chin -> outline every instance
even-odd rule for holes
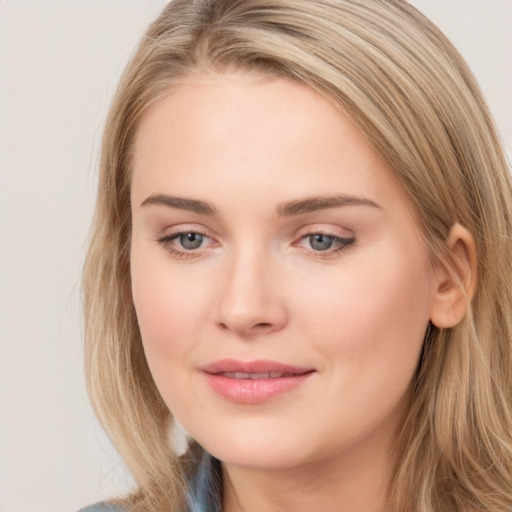
[[[241,446],[240,444],[231,444],[228,446],[216,446],[207,451],[227,465],[253,470],[273,471],[286,470],[301,465],[303,458],[299,457],[297,453],[289,450],[277,450],[272,446],[264,446],[246,443]]]
[[[272,429],[268,426],[254,424],[250,429],[239,428],[223,430],[221,435],[212,435],[211,431],[205,435],[196,438],[200,445],[207,451],[225,464],[255,470],[281,470],[295,467],[313,459],[314,450],[308,451],[306,439],[298,439],[291,433],[289,428],[284,430],[277,428]],[[298,447],[302,447],[299,451]]]

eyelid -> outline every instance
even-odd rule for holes
[[[169,237],[178,234],[192,232],[200,234],[213,238],[214,236],[212,235],[210,230],[200,223],[178,223],[171,225],[167,225],[159,230],[159,237]]]
[[[299,239],[309,235],[317,234],[321,234],[338,238],[346,239],[350,239],[355,237],[354,231],[345,227],[338,226],[333,224],[314,223],[306,226],[302,226],[301,228],[297,230],[294,236],[295,239]]]

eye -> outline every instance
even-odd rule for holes
[[[184,231],[168,235],[158,239],[158,243],[168,252],[172,255],[180,259],[193,257],[201,255],[204,251],[200,250],[207,247],[216,245],[214,241],[208,236],[206,234],[190,230],[192,231]]]
[[[176,238],[184,249],[189,250],[194,250],[200,248],[204,242],[205,236],[199,233],[191,232],[189,233],[183,233],[179,234]]]
[[[311,233],[302,237],[300,241],[300,246],[304,247],[311,250],[316,253],[321,253],[322,256],[334,255],[349,248],[355,242],[355,238],[346,238],[323,233]]]
[[[327,250],[331,248],[335,240],[333,236],[322,234],[314,234],[308,236],[309,245],[313,250],[318,251],[323,251]]]

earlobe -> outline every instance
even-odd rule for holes
[[[470,231],[458,223],[454,223],[446,243],[448,251],[447,257],[444,263],[439,263],[435,271],[435,292],[431,306],[430,319],[433,324],[440,328],[448,328],[453,327],[461,321],[467,310],[469,303],[472,299],[476,288],[477,270],[476,248],[474,238]]]

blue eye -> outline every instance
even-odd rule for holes
[[[309,236],[309,243],[312,249],[316,251],[325,251],[330,249],[335,241],[335,237],[327,235],[321,234],[314,234]]]
[[[187,233],[182,233],[177,236],[178,241],[183,248],[187,250],[194,250],[199,248],[202,246],[205,236],[198,233],[192,232]]]
[[[355,242],[355,238],[345,238],[327,234],[319,233],[311,233],[302,237],[302,246],[307,248],[321,256],[333,256],[349,248]]]
[[[157,239],[158,243],[169,253],[179,259],[184,259],[198,256],[203,254],[205,247],[209,245],[214,245],[213,241],[205,234],[194,231],[184,231]]]

